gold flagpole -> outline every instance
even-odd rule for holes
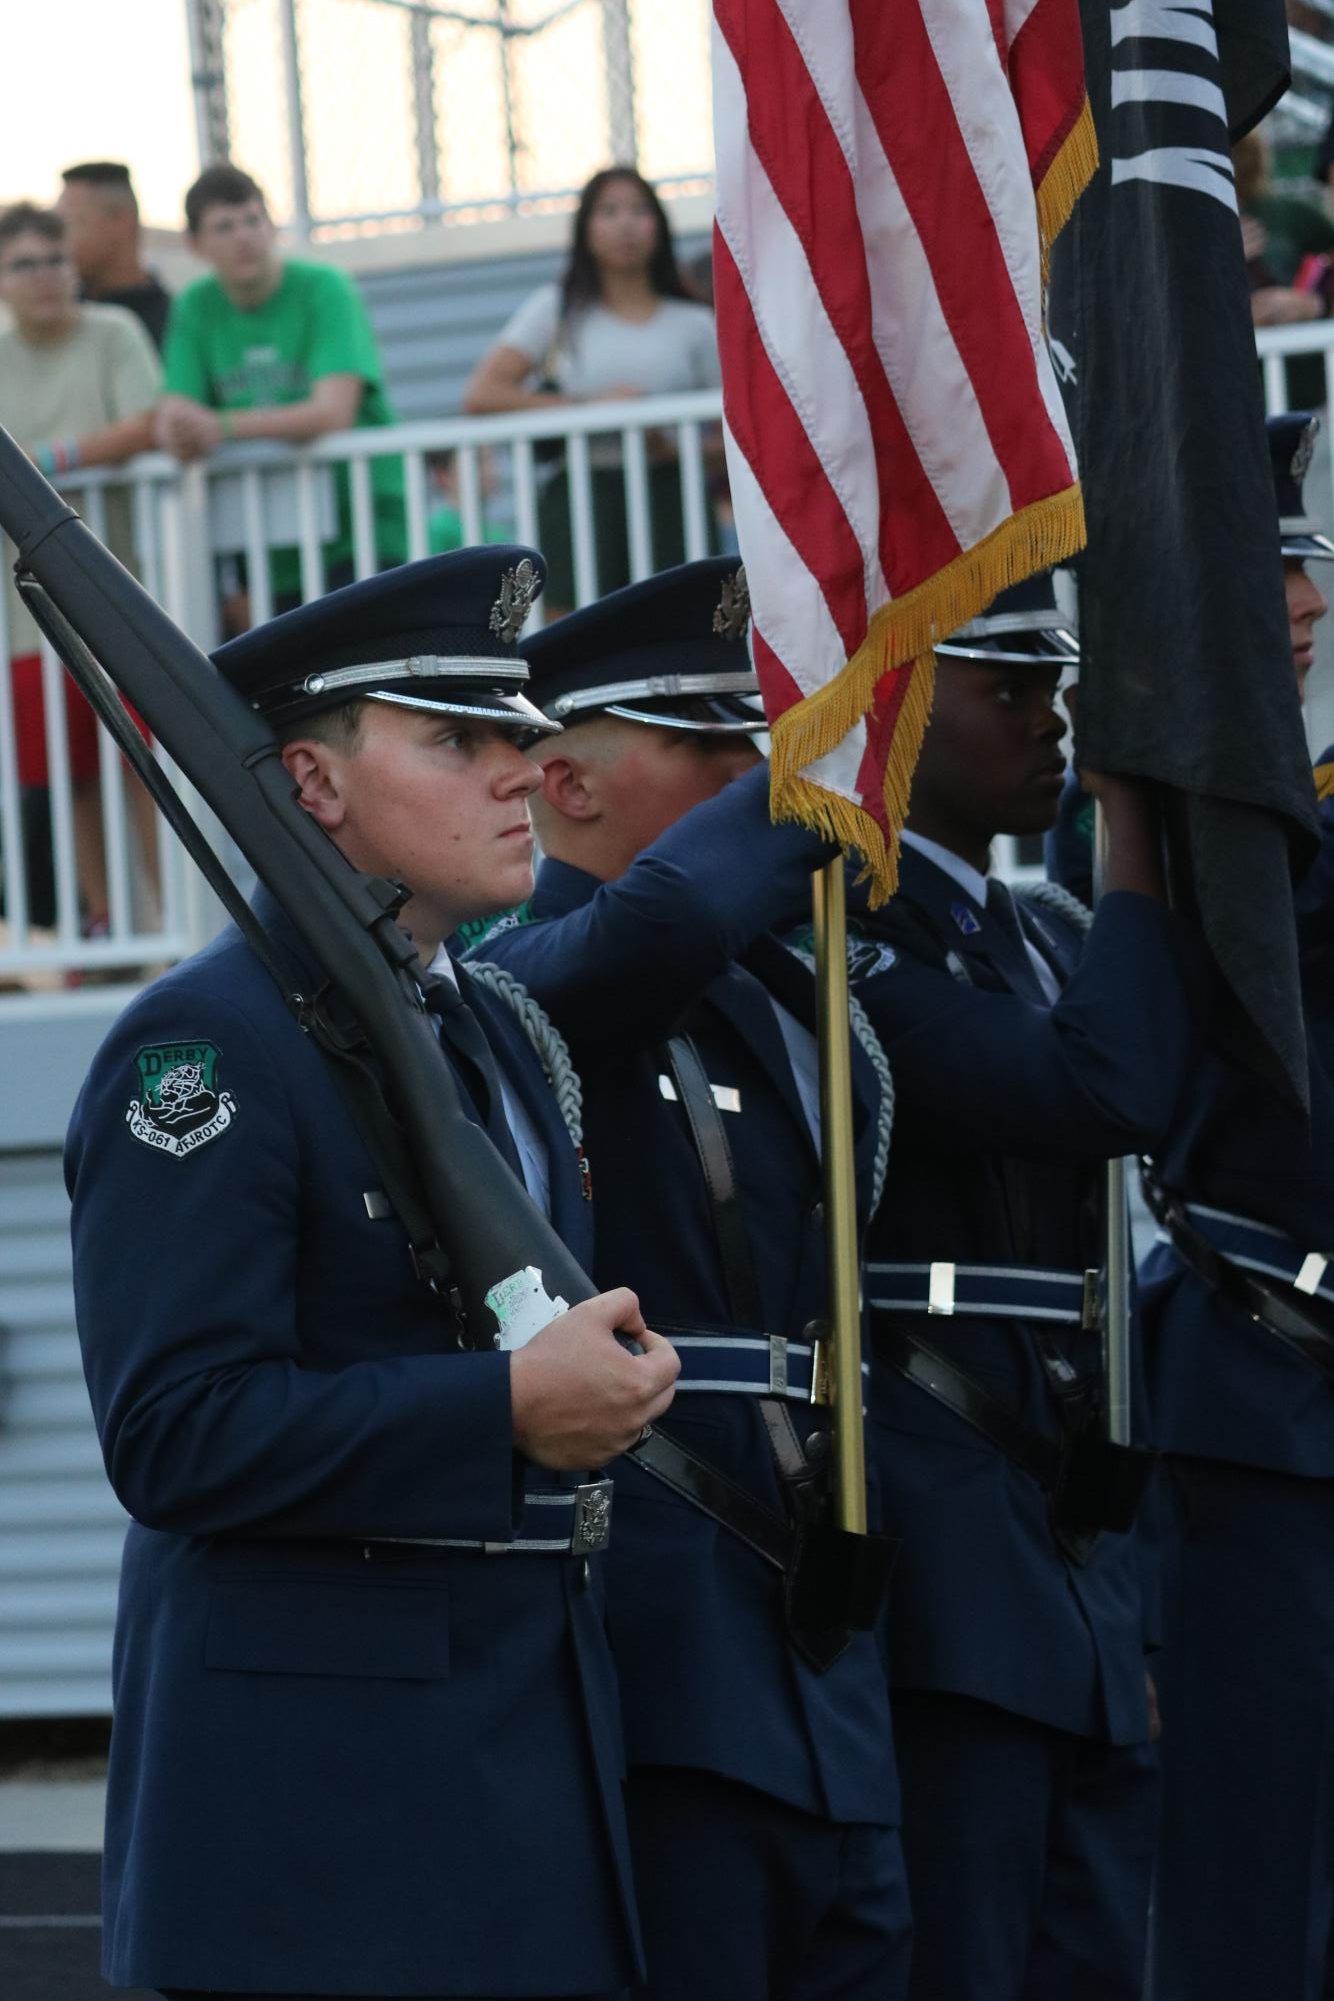
[[[865,1536],[867,1519],[862,1397],[859,1264],[856,1211],[846,933],[845,865],[841,856],[825,865],[813,878],[813,909],[820,1081],[824,1219],[829,1291],[829,1319],[838,1527]]]

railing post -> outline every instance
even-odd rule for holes
[[[496,0],[496,18],[499,41],[499,58],[506,141],[507,171],[511,206],[517,205],[519,190],[519,163],[524,144],[517,122],[510,40],[514,32],[509,17],[509,0]]]
[[[291,226],[302,241],[309,241],[312,223],[306,155],[300,47],[295,0],[279,0],[287,107],[289,152],[292,183],[292,209]]]
[[[637,162],[637,120],[629,0],[601,0],[603,49],[608,119],[608,159],[616,164],[634,166]]]
[[[223,21],[223,0],[188,0],[188,27],[196,129],[201,169],[229,157],[230,148]]]
[[[420,195],[423,209],[438,208],[441,201],[440,153],[436,119],[435,87],[436,81],[432,18],[424,12],[416,11],[411,15],[410,42],[412,70],[414,134]]]

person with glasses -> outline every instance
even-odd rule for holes
[[[0,422],[55,483],[81,468],[118,465],[152,446],[154,415],[160,384],[159,365],[150,338],[135,315],[122,307],[79,302],[77,276],[60,214],[23,201],[0,213],[0,300],[12,321],[0,334]],[[96,726],[91,708],[72,687],[65,687],[66,750],[72,798],[75,863],[82,929],[93,936],[107,931],[109,903]],[[49,744],[37,626],[8,579],[4,587],[19,789],[28,796],[29,822],[39,827],[37,851],[41,853],[44,796],[49,786]],[[112,489],[106,496],[106,540],[119,559],[134,567],[129,494]],[[156,844],[150,802],[137,784],[127,786],[147,867],[155,870]],[[50,906],[33,914],[54,918]]]

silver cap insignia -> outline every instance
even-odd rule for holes
[[[489,631],[511,644],[517,642],[541,585],[535,567],[530,558],[524,558],[514,567],[502,574],[499,597],[491,609],[489,621]]]
[[[739,565],[733,575],[723,579],[720,602],[714,613],[712,627],[714,633],[732,640],[741,640],[745,637],[751,614],[750,598],[744,565]]]
[[[1302,432],[1290,464],[1290,475],[1299,485],[1303,482],[1311,464],[1316,442],[1320,429],[1320,418],[1312,419]]]

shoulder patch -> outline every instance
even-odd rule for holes
[[[963,901],[954,901],[950,907],[951,917],[961,933],[966,936],[978,935],[982,928],[979,920],[971,907]]]
[[[864,981],[888,971],[897,963],[898,954],[894,947],[878,939],[850,934],[848,942],[848,972],[851,980]]]
[[[184,1157],[228,1130],[238,1109],[231,1094],[216,1087],[221,1052],[216,1044],[198,1039],[183,1041],[143,1046],[134,1057],[140,1093],[127,1107],[125,1119],[132,1137],[153,1150]]]
[[[868,933],[854,921],[847,924],[847,964],[849,979],[856,981],[865,980],[890,969],[897,961],[899,955],[895,948],[878,937]],[[815,958],[815,939],[813,925],[807,923],[786,933],[783,940],[788,949],[812,962]]]

